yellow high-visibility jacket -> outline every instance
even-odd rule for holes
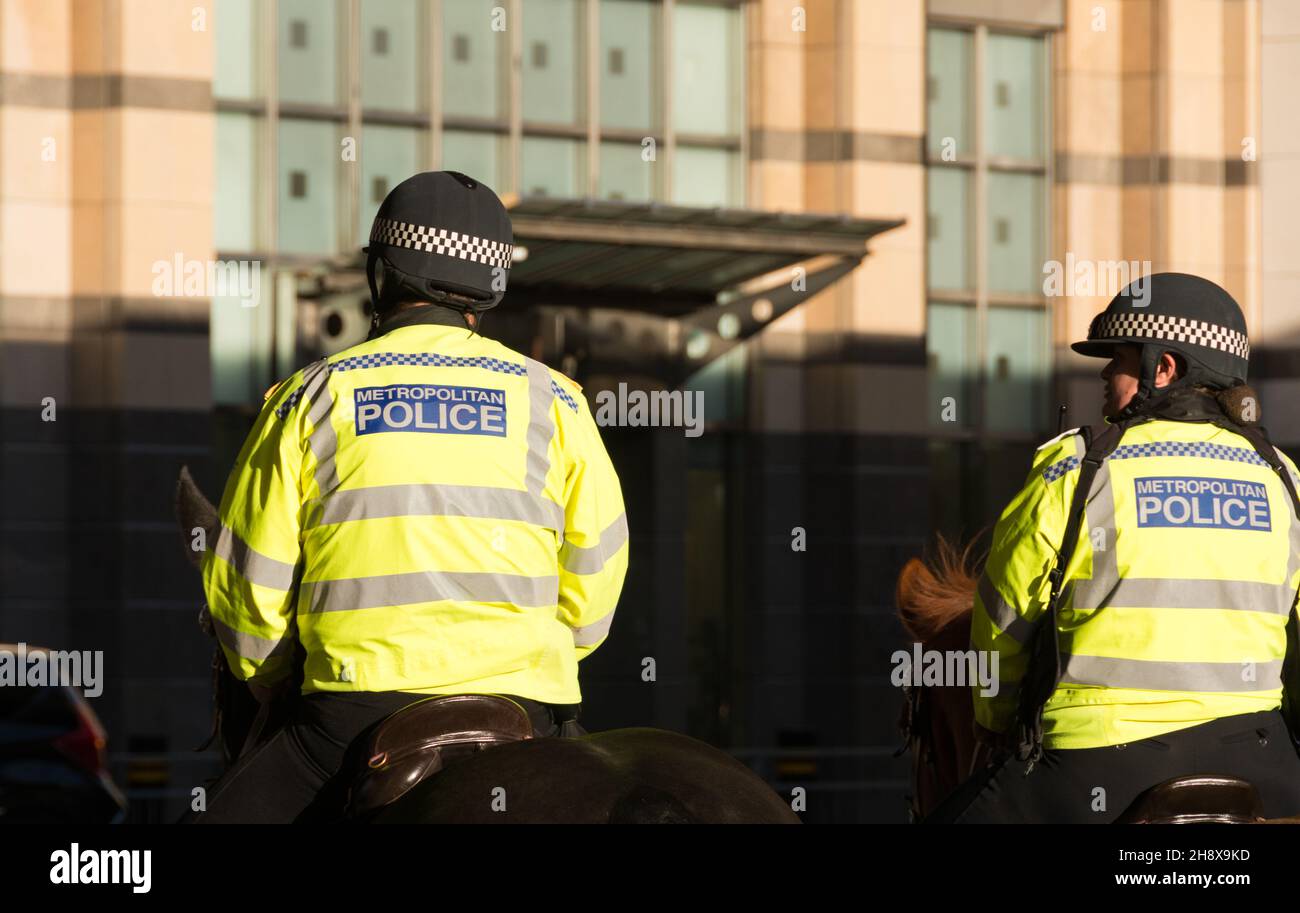
[[[580,387],[565,376],[463,327],[415,323],[310,365],[273,390],[243,448],[222,497],[220,534],[203,555],[203,581],[213,621],[235,676],[270,686],[289,674],[295,635],[306,650],[303,691],[403,691],[423,693],[506,693],[549,703],[579,703],[577,663],[600,645],[609,632],[628,563],[628,531],[619,482]]]
[[[1063,677],[1043,711],[1043,747],[1072,750],[1127,743],[1233,715],[1279,708],[1287,624],[1300,586],[1300,524],[1285,485],[1244,437],[1211,424],[1156,419],[1130,427],[1098,471],[1088,498],[1076,548],[1065,573],[1058,613]],[[1031,636],[1050,598],[1050,584],[1085,449],[1077,428],[1039,446],[1024,488],[1010,503],[995,526],[990,554],[978,584],[972,620],[972,648],[998,652],[999,690],[993,697],[973,689],[977,723],[994,732],[1007,732],[1015,721],[1019,684],[1025,673]],[[1281,455],[1298,488],[1296,464]]]

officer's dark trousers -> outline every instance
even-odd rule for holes
[[[359,737],[397,709],[430,695],[401,692],[367,693],[315,693],[297,699],[286,724],[255,748],[245,753],[206,792],[206,810],[181,819],[193,823],[254,823],[325,822],[339,819],[346,803],[347,788],[365,740]],[[548,705],[511,695],[528,711],[537,737],[557,735],[559,728]]]
[[[1110,823],[1125,811],[1137,796],[1150,787],[1175,776],[1198,774],[1226,774],[1250,780],[1259,790],[1266,818],[1300,814],[1300,758],[1279,710],[1228,717],[1125,745],[1089,749],[1047,750],[1029,775],[1025,774],[1026,763],[1013,758],[976,774],[938,807],[923,823]]]

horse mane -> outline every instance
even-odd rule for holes
[[[901,569],[896,586],[895,599],[898,616],[904,628],[912,638],[921,643],[932,641],[941,630],[972,611],[974,595],[985,556],[973,557],[972,553],[980,536],[973,537],[962,549],[950,542],[941,533],[936,536],[935,552],[929,560],[912,558]]]

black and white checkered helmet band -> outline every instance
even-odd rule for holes
[[[1246,335],[1234,329],[1199,320],[1156,314],[1124,314],[1100,314],[1093,331],[1089,335],[1089,341],[1105,341],[1109,339],[1147,338],[1189,343],[1225,352],[1245,359],[1249,358],[1249,342]]]
[[[472,236],[464,233],[439,229],[383,218],[376,218],[371,233],[370,242],[380,243],[437,253],[491,266],[509,269],[511,264],[513,245]]]

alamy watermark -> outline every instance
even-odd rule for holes
[[[260,299],[261,262],[256,260],[186,260],[182,253],[176,252],[171,260],[159,260],[154,262],[151,270],[154,277],[151,290],[156,297],[183,297],[238,298],[244,308],[256,307]]]
[[[1152,269],[1151,261],[1098,260],[1076,259],[1072,252],[1067,252],[1065,261],[1048,260],[1043,263],[1043,293],[1048,297],[1101,297],[1112,298],[1127,287],[1130,291],[1133,307],[1146,307],[1150,302],[1150,276]]]
[[[629,390],[626,383],[620,382],[616,391],[602,390],[595,395],[596,410],[594,416],[596,423],[602,427],[616,426],[623,427],[684,427],[686,437],[698,437],[702,434],[704,417],[704,391]]]
[[[71,843],[69,850],[55,850],[49,858],[52,864],[49,878],[52,884],[130,884],[134,893],[148,893],[151,888],[151,850],[103,850],[81,849],[78,843]]]
[[[103,665],[103,651],[61,651],[38,649],[29,651],[25,643],[18,643],[15,650],[0,650],[0,686],[18,687],[33,686],[72,686],[81,688],[86,697],[97,697],[102,693],[101,676]]]
[[[911,651],[899,650],[892,654],[891,661],[894,667],[890,680],[896,687],[911,686],[980,686],[982,697],[995,697],[1000,687],[998,675],[999,656],[997,651],[980,651],[976,650],[956,651],[923,650],[921,644],[914,643]]]

